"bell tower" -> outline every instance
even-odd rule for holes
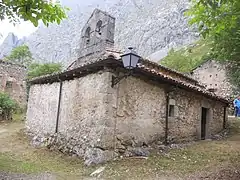
[[[83,28],[81,32],[81,36],[80,51],[78,61],[81,61],[82,57],[85,60],[87,56],[96,55],[101,52],[105,51],[106,48],[113,48],[114,44],[114,40],[115,22],[115,18],[105,12],[98,9],[95,9],[92,14]]]

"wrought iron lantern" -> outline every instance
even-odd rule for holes
[[[131,50],[130,51],[130,52],[125,54],[121,56],[121,58],[123,62],[124,67],[127,69],[132,69],[136,68],[136,66],[140,58],[141,57],[134,52],[132,47],[131,47],[127,49]]]
[[[129,47],[131,48],[127,48],[131,51],[127,53],[122,55],[121,58],[121,59],[123,63],[124,68],[126,68],[129,72],[121,76],[115,77],[114,75],[112,78],[112,87],[122,80],[122,79],[127,77],[132,74],[131,73],[134,68],[136,68],[138,62],[141,57],[135,53],[132,47]]]

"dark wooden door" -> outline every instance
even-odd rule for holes
[[[206,136],[206,129],[207,115],[208,109],[206,108],[202,108],[201,119],[201,139],[204,140]]]

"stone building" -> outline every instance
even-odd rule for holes
[[[213,60],[208,60],[196,68],[192,70],[191,74],[191,78],[192,77],[203,84],[209,90],[214,92],[218,95],[227,98],[231,98],[231,96],[233,96],[234,91],[233,93],[234,88],[230,82],[228,77],[227,74],[227,70],[225,65],[221,64],[220,63]]]
[[[86,164],[94,164],[103,162],[111,159],[119,155],[128,155],[139,154],[139,148],[146,148],[160,143],[179,142],[206,139],[219,132],[226,127],[227,115],[227,111],[228,101],[221,97],[209,91],[195,80],[187,76],[147,60],[141,59],[133,72],[114,86],[112,82],[114,78],[129,73],[123,66],[120,56],[123,54],[105,45],[101,52],[96,52],[94,47],[91,56],[80,58],[71,65],[69,69],[61,73],[37,78],[32,80],[29,95],[26,126],[27,131],[32,135],[35,143],[46,144],[50,147],[54,147],[63,152],[77,155],[85,159]],[[102,40],[106,40],[109,36],[103,35]],[[103,17],[99,15],[100,19],[95,19],[96,24]],[[84,48],[82,52],[86,52]]]
[[[25,82],[26,74],[26,69],[24,66],[0,60],[0,92],[4,92],[8,94],[19,104],[23,106],[26,105],[26,86]]]

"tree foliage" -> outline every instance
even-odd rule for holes
[[[54,73],[59,72],[62,70],[62,65],[59,63],[48,63],[42,64],[34,63],[30,65],[28,71],[28,79],[30,79],[41,76],[50,74]]]
[[[198,26],[199,31],[203,37],[211,37],[214,41],[213,46],[213,50],[218,58],[225,60],[239,60],[240,50],[240,1],[238,0],[192,0],[192,6],[187,13],[191,18],[190,24],[194,24]]]
[[[57,22],[55,23],[59,24],[65,17],[66,19],[66,11],[69,10],[65,7],[61,7],[60,3],[59,2],[55,2],[44,0],[4,0],[0,1],[0,20],[3,20],[7,18],[10,22],[14,23],[19,22],[20,18],[26,21],[30,21],[34,26],[38,26],[38,21],[40,20],[47,26],[51,23]]]
[[[192,6],[186,14],[191,17],[190,24],[197,25],[200,33],[204,38],[209,37],[213,40],[213,53],[215,58],[229,65],[229,72],[230,78],[232,82],[240,87],[240,82],[238,76],[240,73],[240,0],[192,0]]]
[[[6,120],[10,120],[12,116],[13,111],[17,109],[17,103],[8,96],[7,94],[0,92],[0,115],[1,119]]]
[[[159,63],[165,66],[183,73],[188,73],[211,57],[211,41],[208,39],[201,39],[195,43],[177,50],[171,49],[166,57],[159,61]]]
[[[50,74],[57,72],[60,72],[62,69],[62,65],[59,63],[46,63],[40,64],[42,63],[37,63],[32,56],[32,54],[29,49],[27,45],[23,45],[17,47],[12,50],[9,56],[5,57],[5,60],[8,61],[22,65],[26,66],[28,71],[28,79],[34,78],[40,76]]]
[[[20,64],[26,66],[26,67],[30,65],[31,64],[33,60],[32,55],[27,45],[22,45],[17,47],[12,50],[9,56],[5,57],[5,60],[10,61],[14,63]]]
[[[41,64],[37,63],[33,63],[28,67],[27,78],[29,80],[32,80],[30,79],[38,77],[40,76],[47,75],[59,72],[61,72],[62,68],[62,65],[59,63],[49,63]],[[30,85],[28,80],[27,84],[27,99],[29,95]]]

